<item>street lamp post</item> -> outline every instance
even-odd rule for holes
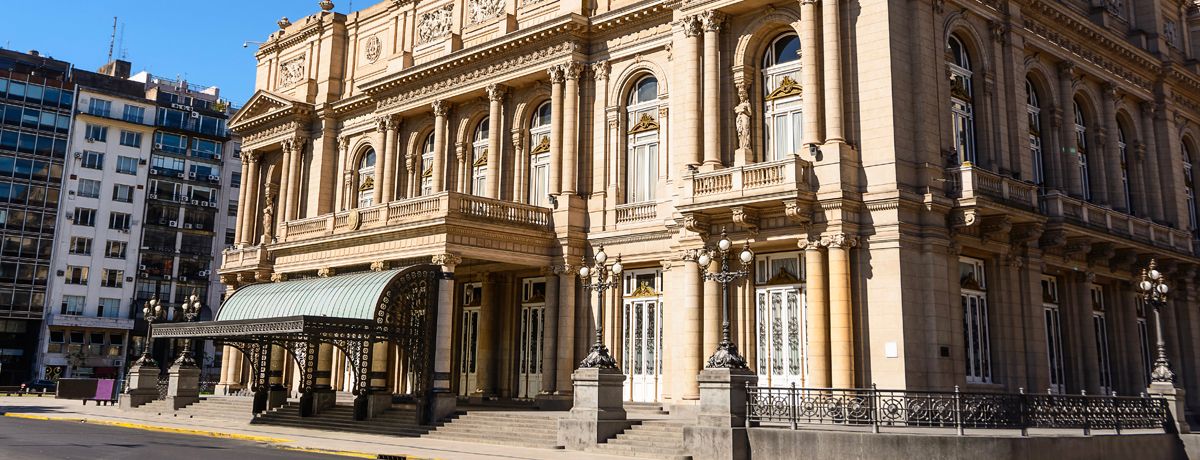
[[[740,355],[730,336],[730,317],[728,297],[728,284],[738,280],[749,275],[749,269],[754,259],[754,255],[747,240],[738,256],[741,266],[739,270],[730,270],[729,254],[733,244],[727,236],[726,230],[722,228],[721,237],[715,248],[706,248],[702,249],[697,261],[702,271],[703,280],[715,281],[720,284],[721,290],[722,320],[722,337],[717,349],[708,359],[706,368],[748,369],[745,358]],[[719,263],[719,269],[715,268]]]
[[[1161,308],[1165,307],[1169,288],[1167,284],[1165,275],[1156,269],[1156,261],[1152,259],[1149,264],[1148,269],[1142,269],[1141,278],[1137,286],[1140,294],[1146,303],[1153,307],[1155,315],[1155,322],[1157,355],[1151,373],[1151,381],[1155,383],[1164,383],[1171,384],[1175,378],[1166,354],[1166,346],[1163,332],[1161,316]]]
[[[187,297],[181,307],[181,312],[186,322],[192,322],[198,317],[202,309],[202,305],[193,289],[193,293]],[[197,366],[192,356],[191,349],[192,339],[185,339],[183,349],[175,362],[176,365],[183,366]]]
[[[585,290],[597,292],[599,299],[598,314],[596,320],[595,341],[589,354],[579,364],[579,368],[589,368],[618,369],[617,364],[610,354],[603,342],[603,323],[605,303],[605,295],[608,290],[616,286],[619,282],[619,277],[623,270],[619,254],[611,267],[606,265],[607,256],[601,244],[594,256],[592,267],[585,264],[579,271],[579,275],[582,281],[582,286]],[[591,301],[589,296],[589,306]]]
[[[146,339],[141,357],[135,364],[143,366],[154,366],[156,363],[152,355],[152,350],[153,338],[152,333],[153,323],[163,318],[163,309],[161,303],[156,296],[146,302],[142,311],[144,318],[148,325]]]

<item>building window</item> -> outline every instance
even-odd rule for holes
[[[92,98],[89,103],[88,113],[95,116],[104,117],[110,117],[112,101],[96,98]]]
[[[1142,368],[1143,386],[1147,387],[1151,384],[1151,379],[1150,375],[1152,371],[1153,363],[1151,356],[1150,339],[1148,328],[1146,305],[1142,296],[1135,296],[1135,305],[1137,316],[1136,324],[1137,326],[1142,364]]]
[[[803,125],[801,76],[800,41],[795,33],[787,33],[775,39],[768,49],[764,57],[762,71],[763,85],[763,125],[765,154],[764,161],[770,161],[786,159],[801,151],[803,139],[802,134]]]
[[[120,288],[123,287],[124,275],[123,270],[105,269],[102,272],[103,277],[101,283],[102,287]]]
[[[976,162],[976,141],[974,119],[972,71],[970,57],[967,49],[957,36],[951,34],[948,43],[950,61],[947,63],[950,69],[952,128],[956,156],[955,161],[959,164]]]
[[[226,229],[225,238],[225,246],[233,246],[236,242],[236,233],[234,229]]]
[[[1132,198],[1127,158],[1128,158],[1128,147],[1125,129],[1123,125],[1118,125],[1118,144],[1117,144],[1119,155],[1122,192],[1125,204],[1126,212],[1130,214],[1134,214],[1134,204]]]
[[[86,198],[98,198],[100,193],[101,183],[100,181],[88,179],[80,179],[77,186],[77,195]]]
[[[49,331],[49,342],[47,350],[48,353],[62,353],[64,348],[65,340],[65,335],[63,331]],[[65,314],[64,310],[63,314]]]
[[[625,194],[625,202],[630,203],[648,202],[655,200],[658,174],[659,125],[658,120],[658,88],[657,81],[654,77],[648,76],[637,81],[629,95],[627,103],[626,125],[627,143],[626,175],[627,179]]]
[[[1078,169],[1080,177],[1081,191],[1085,200],[1090,201],[1093,199],[1090,187],[1087,139],[1087,121],[1083,114],[1083,112],[1078,100],[1075,100],[1073,106],[1075,120],[1076,150],[1078,161]]]
[[[108,318],[120,318],[120,299],[108,298],[99,298],[98,303],[98,309],[97,316]],[[122,341],[118,340],[110,343],[119,345]],[[119,338],[120,334],[112,336]]]
[[[95,220],[96,210],[89,208],[75,208],[74,217],[73,221],[75,225],[93,227],[95,226]]]
[[[122,156],[118,156],[118,161],[116,167],[116,173],[135,175],[137,174],[137,168],[139,160],[137,158]]]
[[[357,172],[358,179],[357,194],[357,207],[366,207],[373,204],[375,188],[374,175],[376,156],[374,149],[368,149],[360,159]]]
[[[242,176],[241,172],[232,172],[231,175],[231,186],[235,188],[240,188]]]
[[[83,296],[63,295],[60,313],[66,315],[74,315],[78,316],[83,314],[85,306],[85,297]]]
[[[125,259],[127,243],[125,242],[108,240],[106,246],[105,258],[121,259]]]
[[[131,223],[131,214],[116,212],[111,212],[110,217],[109,228],[111,229],[123,231],[129,231]]]
[[[1027,78],[1025,82],[1025,87],[1027,94],[1027,106],[1028,138],[1029,140],[1033,173],[1032,179],[1034,183],[1040,186],[1045,184],[1045,174],[1041,130],[1042,126],[1040,120],[1040,104],[1038,95],[1034,85]]]
[[[1043,276],[1041,281],[1042,293],[1042,300],[1049,367],[1049,388],[1051,392],[1061,394],[1065,392],[1065,372],[1061,313],[1057,281],[1054,276]]]
[[[65,284],[82,285],[86,285],[88,280],[88,267],[76,266],[67,266],[65,273]]]
[[[126,146],[140,148],[142,141],[142,133],[134,132],[125,130],[121,130],[120,144]]]
[[[990,355],[990,332],[988,318],[986,282],[983,260],[968,258],[960,258],[960,269],[961,302],[963,310],[963,320],[966,378],[968,383],[992,383]]]
[[[132,105],[124,105],[123,120],[134,123],[140,124],[144,124],[145,108]]]
[[[420,184],[420,195],[424,196],[432,194],[432,179],[434,172],[433,168],[434,150],[435,139],[432,132],[426,136],[422,146],[421,164],[418,170],[421,171]]]
[[[154,148],[161,151],[182,155],[186,154],[188,143],[188,137],[171,133],[159,132],[155,132],[155,143]]]
[[[472,176],[470,193],[477,195],[483,195],[486,190],[486,179],[488,164],[487,156],[488,154],[489,130],[489,118],[485,118],[476,125],[474,133],[474,139],[472,145],[472,163],[471,168]]]
[[[198,138],[193,138],[192,147],[192,156],[212,160],[218,160],[221,158],[222,148],[222,144],[216,141]]]
[[[81,167],[91,169],[102,170],[104,162],[104,153],[84,150],[82,153],[81,162]]]
[[[227,215],[230,217],[236,217],[238,209],[238,204],[237,200],[229,200],[228,202]]]
[[[107,356],[111,358],[117,358],[121,357],[124,344],[124,334],[109,334],[109,344],[107,348]],[[118,308],[113,311],[118,312],[116,317],[119,317],[119,303]],[[101,302],[108,300],[117,300],[115,299],[103,299],[102,297]],[[107,309],[105,311],[105,315],[108,316]]]
[[[545,101],[538,107],[530,123],[530,146],[529,157],[530,163],[528,195],[528,204],[540,206],[547,206],[549,199],[550,138],[552,109],[550,101]]]
[[[1092,306],[1092,313],[1095,343],[1097,353],[1099,376],[1099,384],[1102,394],[1111,394],[1113,383],[1110,364],[1110,358],[1106,310],[1102,286],[1092,285],[1090,289]]]
[[[98,142],[106,142],[107,136],[108,128],[104,126],[90,124],[86,124],[85,129],[85,136],[87,140]]]
[[[113,200],[118,202],[131,203],[133,200],[134,187],[129,185],[119,184],[114,184],[113,191]]]
[[[92,238],[85,237],[71,236],[70,243],[69,253],[76,255],[91,255],[92,247]]]
[[[1192,155],[1189,144],[1186,139],[1182,144],[1182,167],[1184,178],[1184,190],[1189,223],[1189,228],[1195,233],[1200,233],[1200,229],[1197,225],[1196,202],[1194,188],[1192,159]]]

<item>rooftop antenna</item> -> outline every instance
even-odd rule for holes
[[[126,60],[128,56],[127,49],[123,45],[124,34],[126,27],[126,23],[121,23],[117,43],[117,50],[119,59]]]
[[[107,62],[111,62],[113,58],[113,54],[116,38],[117,32],[118,18],[114,15],[113,20],[112,32],[110,36],[110,45],[108,51],[107,58]]]

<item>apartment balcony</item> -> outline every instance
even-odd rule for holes
[[[957,202],[958,206],[968,207],[982,205],[997,205],[1015,208],[1026,211],[1036,211],[1038,207],[1038,186],[1033,183],[999,175],[967,163],[960,166],[947,168],[946,176],[949,183],[948,192]]]
[[[1077,230],[1085,231],[1089,230],[1191,255],[1195,253],[1193,235],[1186,231],[1159,224],[1147,219],[1137,217],[1075,198],[1056,190],[1050,190],[1041,197],[1041,207],[1046,216],[1055,219],[1060,219],[1065,223],[1075,226]]]
[[[60,314],[49,314],[48,325],[52,326],[71,327],[99,329],[130,330],[134,328],[134,319],[117,317],[103,317]]]
[[[797,204],[808,207],[816,200],[812,180],[813,165],[809,162],[794,156],[787,159],[720,169],[712,171],[692,174],[684,177],[684,193],[677,210],[684,213],[695,213],[718,214],[735,207],[763,210],[783,206],[794,209]]]

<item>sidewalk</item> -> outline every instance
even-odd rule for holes
[[[285,449],[309,450],[362,458],[374,458],[378,456],[456,460],[511,459],[548,459],[611,460],[623,457],[573,451],[528,448],[422,438],[384,436],[258,425],[250,425],[246,419],[223,421],[200,419],[177,419],[132,411],[123,411],[114,406],[82,405],[80,401],[45,398],[0,397],[0,412],[8,416],[43,418],[54,420],[91,422],[145,430],[167,431],[213,437],[226,437],[254,441]]]

